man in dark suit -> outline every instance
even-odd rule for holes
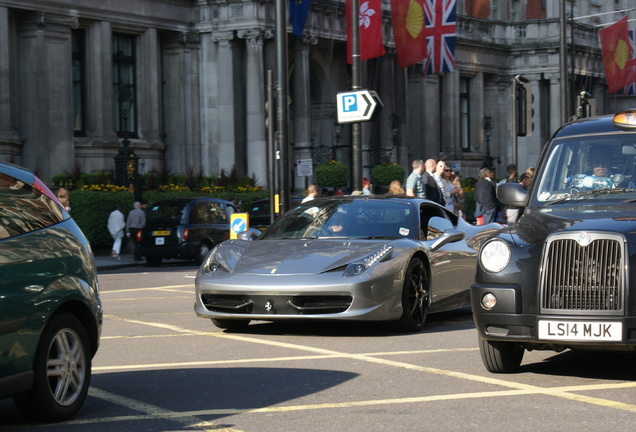
[[[437,163],[434,159],[430,159],[425,162],[425,170],[422,176],[422,180],[425,186],[426,198],[430,200],[438,203],[443,206],[445,206],[445,201],[443,197],[443,193],[440,189],[436,181],[433,176],[435,172]]]
[[[494,170],[490,167],[485,167],[480,170],[479,175],[480,179],[475,186],[475,194],[476,206],[475,217],[483,216],[483,224],[487,224],[496,221],[498,209],[498,201],[496,193],[496,186],[492,179],[494,176]]]

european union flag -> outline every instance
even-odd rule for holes
[[[311,0],[289,0],[289,20],[292,25],[293,29],[293,33],[300,37],[302,34],[305,25],[309,10]]]

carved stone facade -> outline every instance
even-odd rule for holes
[[[0,5],[0,158],[37,171],[45,180],[78,166],[84,172],[111,171],[123,138],[128,138],[140,159],[141,173],[166,166],[177,174],[200,169],[207,175],[232,170],[255,176],[261,185],[267,186],[266,73],[276,67],[274,0],[130,0],[112,8],[112,3],[87,0],[37,1],[1,0]],[[513,76],[521,73],[532,82],[534,118],[533,136],[518,139],[516,160],[521,169],[534,165],[542,145],[560,124],[560,69],[558,1],[527,2],[547,18],[509,22],[470,17],[459,0],[455,54],[456,72],[424,77],[419,64],[401,70],[396,62],[388,0],[383,0],[383,31],[387,55],[362,63],[363,87],[377,91],[384,105],[376,120],[363,124],[362,133],[364,176],[377,162],[396,161],[410,171],[411,159],[443,158],[460,166],[462,176],[475,176],[488,153],[501,161],[499,175],[504,175],[505,165],[513,161],[511,118]],[[313,0],[303,37],[289,33],[290,161],[311,158],[317,163],[331,157],[350,165],[350,125],[336,125],[336,93],[351,89],[351,70],[346,61],[345,1]],[[573,92],[587,91],[595,95],[599,114],[634,104],[631,97],[608,97],[597,33],[592,21],[574,23],[574,46],[568,41],[568,55],[575,59]],[[118,96],[113,42],[118,40],[131,41],[134,98],[127,101]],[[575,13],[605,11],[594,2],[576,2]],[[292,175],[292,188],[302,189],[313,179]],[[135,126],[121,131],[115,125],[125,119]],[[483,119],[490,116],[492,130],[485,134]]]

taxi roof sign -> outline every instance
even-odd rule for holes
[[[614,125],[618,127],[625,128],[636,129],[636,109],[632,109],[628,110],[624,110],[614,115],[613,121]]]

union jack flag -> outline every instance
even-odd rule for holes
[[[454,50],[455,46],[456,26],[456,4],[457,0],[423,0],[423,7],[425,14],[426,29],[425,33],[427,49],[427,56],[424,60],[424,75],[445,72],[452,72],[455,68]]]

